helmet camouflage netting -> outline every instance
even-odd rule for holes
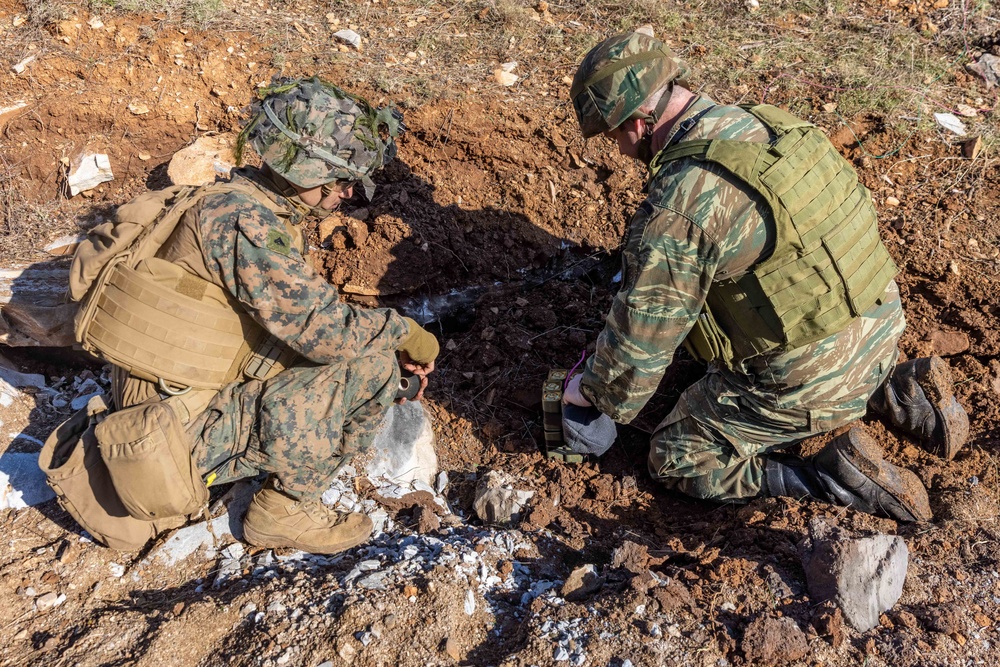
[[[251,106],[252,117],[237,138],[235,156],[238,164],[248,141],[272,170],[294,184],[304,188],[311,188],[335,181],[360,181],[364,186],[366,197],[370,200],[375,188],[370,176],[396,155],[395,139],[406,129],[400,112],[394,108],[375,109],[365,100],[317,77],[305,79],[284,79],[258,92],[259,98]]]
[[[676,81],[686,86],[685,78],[691,73],[689,67],[672,52],[670,48],[655,38],[639,32],[620,34],[604,40],[587,53],[575,74],[570,94],[584,138],[592,137],[617,127],[634,115],[645,100],[653,93],[668,83]]]

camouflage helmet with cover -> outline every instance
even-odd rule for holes
[[[366,197],[370,200],[375,188],[371,175],[395,156],[396,150],[394,139],[405,130],[401,113],[394,108],[375,109],[363,98],[353,95],[318,77],[291,80],[285,79],[259,91],[257,100],[251,106],[251,118],[237,138],[235,154],[238,163],[242,161],[243,151],[248,141],[272,171],[301,188],[312,188],[336,181],[360,181],[364,186]]]
[[[652,118],[649,114],[638,113],[640,107],[647,98],[668,83],[675,82],[685,85],[690,69],[668,46],[644,32],[621,33],[604,40],[587,53],[575,74],[570,95],[584,138],[590,138],[617,127],[630,118]]]

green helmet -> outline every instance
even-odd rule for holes
[[[584,138],[592,137],[617,127],[635,115],[642,103],[653,93],[668,83],[677,81],[686,86],[685,78],[691,73],[689,67],[660,41],[643,33],[621,33],[603,41],[588,52],[575,74],[570,94]]]
[[[333,181],[361,181],[370,200],[375,188],[370,176],[395,156],[396,148],[393,140],[405,130],[401,113],[393,108],[374,109],[367,101],[317,77],[305,79],[281,79],[274,85],[259,92],[260,99],[251,105],[252,118],[237,137],[235,156],[239,164],[246,142],[250,143],[269,167],[288,181],[303,188],[317,187]]]

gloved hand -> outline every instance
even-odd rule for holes
[[[409,326],[410,335],[399,345],[399,351],[405,353],[410,361],[423,366],[427,366],[433,363],[438,355],[440,349],[439,344],[435,336],[424,329],[411,318],[403,317]]]

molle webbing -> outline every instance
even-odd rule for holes
[[[170,385],[199,388],[219,388],[237,378],[245,338],[241,318],[232,307],[227,307],[220,288],[202,280],[202,294],[207,288],[220,293],[215,300],[202,300],[164,286],[144,274],[119,263],[113,268],[106,287],[97,299],[95,311],[89,325],[89,338],[108,360],[127,369],[135,376],[153,381],[163,380]],[[183,279],[177,286],[185,286]]]
[[[187,212],[207,195],[239,191],[252,197],[277,214],[283,210],[250,186],[220,183],[183,193],[174,204],[155,217],[147,214],[143,229],[125,246],[90,260],[104,262],[87,291],[76,320],[76,335],[83,348],[127,370],[131,376],[156,383],[161,391],[185,391],[189,388],[216,390],[244,375],[257,379],[271,377],[294,361],[295,353],[269,335],[236,305],[225,290],[192,274],[177,265],[154,256]]]
[[[770,206],[776,226],[775,248],[770,256],[741,277],[714,282],[708,297],[708,317],[700,318],[696,328],[708,326],[715,331],[695,330],[694,337],[727,337],[733,349],[732,358],[722,359],[727,364],[775,349],[789,350],[820,340],[841,330],[876,303],[897,271],[879,236],[875,212],[868,190],[858,180],[855,172],[818,128],[775,107],[763,105],[747,109],[777,135],[772,143],[756,143],[722,139],[687,141],[665,150],[654,158],[655,169],[675,159],[693,158],[720,165],[758,192]]]

